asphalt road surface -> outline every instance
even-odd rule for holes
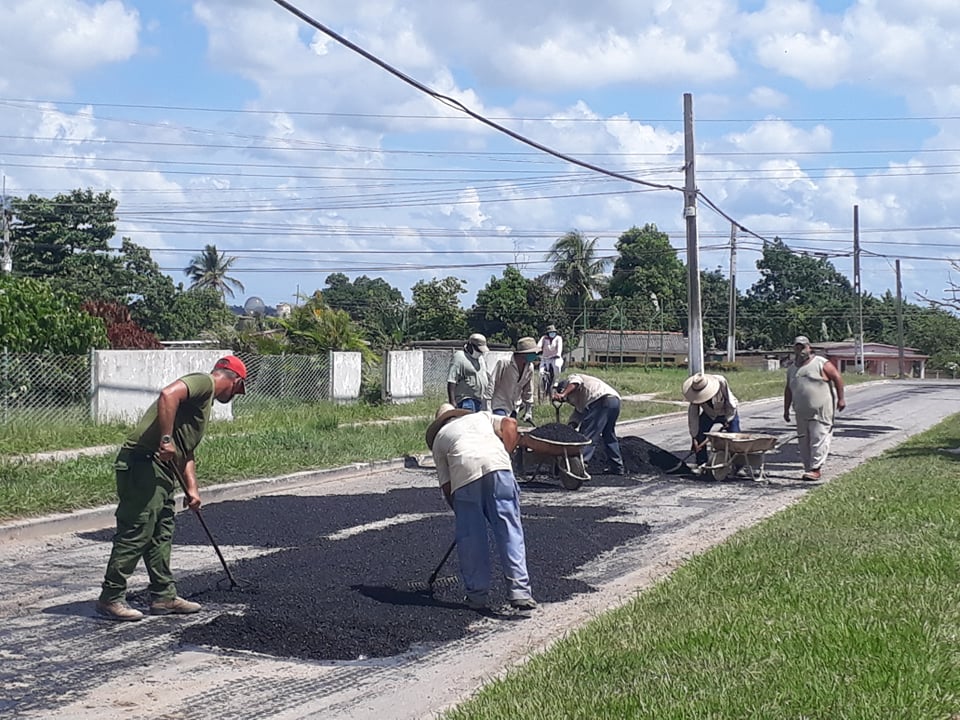
[[[456,554],[445,564],[433,595],[422,589],[452,540],[453,523],[430,469],[394,468],[347,479],[304,479],[298,487],[248,484],[248,498],[205,504],[204,516],[241,587],[232,589],[195,516],[180,514],[173,556],[180,592],[203,603],[205,611],[190,617],[149,617],[140,623],[115,623],[95,618],[92,609],[109,551],[109,517],[96,529],[0,543],[0,717],[73,719],[234,717],[239,718],[427,718],[468,696],[488,680],[604,610],[624,602],[695,554],[796,501],[818,485],[801,482],[795,440],[766,455],[767,482],[738,479],[716,482],[646,471],[621,478],[597,476],[575,492],[546,481],[524,482],[521,498],[531,580],[541,607],[528,619],[506,609],[502,590],[488,613],[466,609],[456,575]],[[838,416],[832,453],[824,472],[826,481],[940,421],[960,408],[960,382],[890,382],[849,387],[847,410]],[[619,434],[638,436],[682,457],[689,446],[685,413],[622,425]],[[745,404],[741,411],[744,432],[767,432],[786,440],[795,433],[783,421],[781,400]],[[140,569],[130,583],[134,607],[144,602],[145,573]]]

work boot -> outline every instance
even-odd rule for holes
[[[515,598],[510,600],[509,603],[512,608],[522,611],[531,611],[537,608],[537,602],[531,597],[526,598]]]
[[[486,597],[472,597],[468,595],[464,599],[464,603],[469,609],[479,611],[486,610],[488,607],[488,601]]]
[[[186,600],[178,596],[169,600],[156,600],[150,603],[150,614],[155,615],[182,614],[192,614],[200,611],[201,605],[198,603]]]
[[[98,599],[96,602],[96,611],[98,615],[116,621],[138,621],[144,618],[144,614],[138,610],[132,608],[123,601],[119,601],[105,602]]]

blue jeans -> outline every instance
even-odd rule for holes
[[[607,461],[611,467],[623,470],[624,465],[618,440],[615,431],[615,426],[620,413],[621,403],[618,397],[611,395],[606,395],[590,404],[587,408],[580,425],[580,432],[591,439],[591,445],[585,448],[583,452],[584,462],[589,462],[602,440],[604,446]]]
[[[458,408],[470,410],[472,412],[479,412],[482,408],[482,401],[476,398],[463,398],[457,405]]]
[[[491,577],[487,525],[492,529],[502,569],[508,584],[509,600],[532,598],[526,563],[524,536],[520,518],[519,489],[513,473],[507,469],[489,473],[453,492],[453,506],[456,528],[456,542],[461,576],[469,599],[485,603],[491,584]]]
[[[706,439],[706,433],[710,431],[714,425],[719,423],[724,425],[723,432],[730,432],[737,433],[741,431],[738,412],[727,424],[724,418],[713,418],[701,411],[699,418],[699,432],[695,439],[698,444],[702,444]],[[696,453],[696,461],[700,466],[708,462],[708,454],[705,444],[704,447]]]
[[[502,409],[497,409],[492,411],[492,414],[505,417],[509,415],[506,411]],[[517,411],[513,411],[509,416],[509,417],[516,419],[517,415]]]

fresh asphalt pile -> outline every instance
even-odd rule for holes
[[[628,436],[618,438],[625,470],[629,475],[657,473],[690,477],[695,477],[692,468],[684,461],[684,457],[677,455],[639,437]],[[601,443],[588,465],[588,471],[592,474],[599,474],[608,463]]]
[[[320,496],[272,496],[206,506],[203,513],[236,578],[251,584],[242,591],[217,588],[222,572],[179,577],[179,594],[202,602],[208,621],[188,624],[180,632],[180,643],[314,660],[348,660],[392,656],[463,638],[481,616],[464,606],[462,585],[448,576],[457,574],[456,552],[451,555],[432,594],[420,590],[454,537],[453,517],[436,488],[410,488],[375,494]],[[541,603],[559,602],[593,589],[583,581],[569,579],[579,568],[601,554],[649,532],[647,525],[616,521],[616,508],[552,505],[541,495],[539,504],[522,506],[529,570],[535,597]],[[507,599],[495,552],[491,546],[494,580],[490,612],[482,613],[494,619],[521,620],[503,608]],[[178,516],[175,545],[209,543],[197,519],[184,512]],[[232,545],[257,547],[268,554],[232,562],[229,549]],[[384,518],[396,518],[396,524],[359,529]],[[129,596],[134,607],[146,600],[142,591]],[[88,535],[109,542],[110,531]]]
[[[585,436],[569,425],[562,423],[552,423],[539,426],[528,432],[530,436],[553,442],[568,443],[578,443],[589,442],[589,438]]]

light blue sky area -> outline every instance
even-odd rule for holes
[[[406,294],[417,280],[456,275],[468,282],[466,305],[503,264],[516,261],[529,277],[545,271],[544,252],[565,230],[580,229],[609,254],[619,234],[634,224],[657,223],[685,258],[682,196],[670,191],[652,192],[563,163],[460,117],[332,41],[314,53],[315,31],[271,1],[48,0],[44,14],[29,0],[11,0],[7,23],[0,27],[0,107],[0,133],[10,137],[0,149],[0,167],[10,192],[64,193],[77,186],[111,191],[119,200],[120,233],[147,247],[178,282],[191,255],[210,242],[237,259],[237,277],[271,306],[320,287],[331,271],[383,277]],[[940,297],[960,245],[959,129],[960,70],[944,59],[960,39],[960,14],[921,1],[907,20],[894,0],[867,3],[729,0],[703,6],[695,15],[663,3],[593,2],[587,18],[580,2],[532,0],[522,9],[498,0],[482,3],[303,0],[301,9],[423,82],[551,148],[650,182],[682,185],[683,93],[693,94],[699,188],[723,210],[761,237],[783,236],[800,251],[827,253],[840,271],[852,272],[852,207],[859,204],[863,247],[885,257],[863,257],[863,288],[878,295],[893,285],[892,260],[902,256],[906,296],[925,289]],[[727,271],[729,222],[701,205],[701,268]],[[741,289],[755,281],[760,239],[743,235],[737,273]],[[55,117],[38,102],[52,102]]]

